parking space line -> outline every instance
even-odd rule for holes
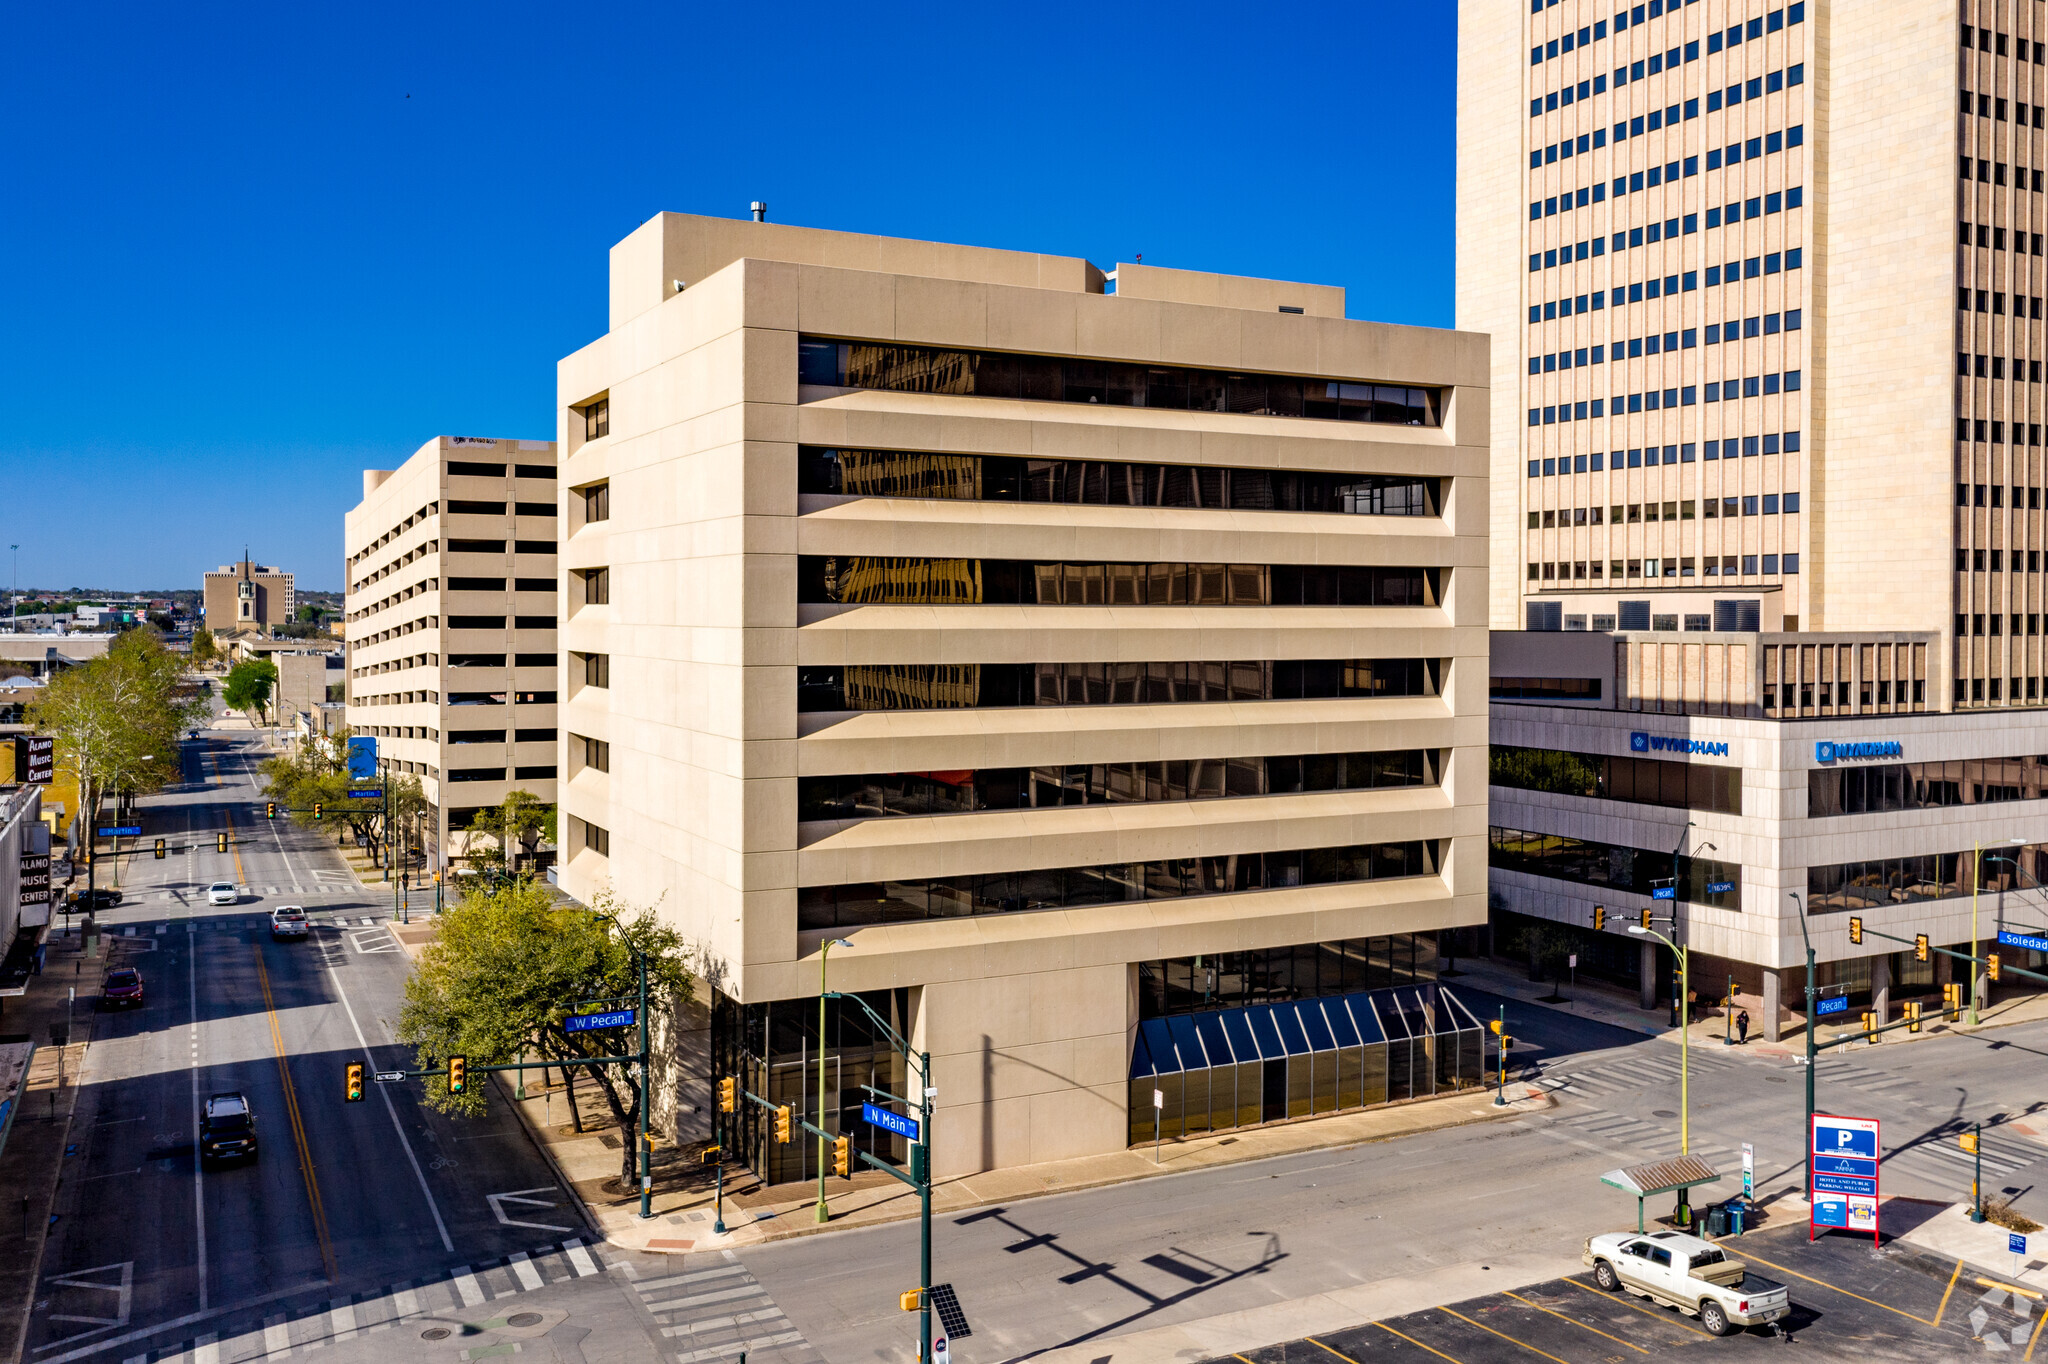
[[[1754,1260],[1778,1270],[1866,1303],[1874,1305],[1925,1325],[1934,1326],[1934,1321],[1838,1287],[1826,1281],[1806,1275],[1770,1261],[1745,1250],[1742,1258]]]
[[[1627,1300],[1626,1293],[1609,1294],[1593,1286],[1582,1283],[1575,1279],[1567,1277],[1562,1282],[1570,1283],[1599,1298],[1637,1311],[1670,1325],[1710,1338],[1715,1338],[1708,1332],[1691,1326],[1668,1311],[1646,1308]]]
[[[2048,1324],[2048,1312],[2044,1312],[2042,1316],[2037,1322],[2029,1341],[2028,1347],[2023,1356],[2023,1360],[2031,1360],[2042,1332],[2042,1324]]]
[[[1480,1329],[1552,1361],[1556,1364],[1570,1364],[1536,1347],[1465,1316],[1445,1305],[1439,1309]]]
[[[1568,1316],[1521,1297],[1513,1292],[1505,1292],[1504,1296],[1588,1331],[1647,1355],[1649,1351]]]
[[[1937,1310],[1933,1323],[1937,1328],[1942,1319],[1963,1265],[1963,1261],[1959,1259],[1956,1264]]]
[[[1315,1345],[1336,1357],[1346,1361],[1346,1364],[1358,1364],[1358,1362],[1313,1337],[1304,1337],[1308,1342]]]
[[[1451,1364],[1463,1364],[1454,1357],[1409,1336],[1387,1325],[1383,1322],[1374,1322],[1373,1324],[1403,1340],[1426,1350],[1444,1359],[1451,1361]]]

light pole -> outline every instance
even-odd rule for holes
[[[1656,938],[1672,950],[1680,968],[1681,1015],[1681,1154],[1689,1154],[1689,1020],[1686,997],[1689,993],[1689,952],[1670,938],[1638,923],[1628,925],[1628,933],[1639,936],[1648,936]]]
[[[1971,940],[1970,955],[1974,958],[1980,955],[1980,941],[1978,933],[1978,901],[1981,882],[1982,843],[1973,844],[1971,911]],[[1981,974],[1978,965],[1973,959],[1971,965],[1970,998],[1967,1023],[1974,1028],[1979,1023],[1980,989]],[[2024,845],[2025,839],[2014,837],[2007,840],[2009,845]]]
[[[1798,909],[1806,955],[1805,986],[1806,1011],[1804,1031],[1805,1043],[1805,1085],[1806,1135],[1802,1138],[1806,1151],[1806,1196],[1810,1204],[1814,1194],[1813,1172],[1812,1131],[1816,1103],[1815,1090],[1815,1065],[1817,1057],[1815,1030],[1815,953],[1811,944],[1803,901],[1797,891],[1787,891]],[[1775,1013],[1772,1022],[1775,1027]]]
[[[640,1193],[639,1217],[644,1220],[652,1219],[651,1196],[651,1168],[648,1138],[648,1117],[653,1095],[649,1078],[650,1046],[650,1031],[647,1013],[647,973],[644,955],[615,916],[592,911],[595,916],[608,922],[618,931],[622,941],[633,955],[637,970],[639,1050],[636,1058],[640,1068],[640,1088],[636,1139],[639,1153]],[[575,1103],[573,1087],[570,1092],[570,1103]]]
[[[820,1225],[829,1221],[825,1182],[826,1154],[825,1138],[822,1134],[825,1127],[825,1115],[827,996],[826,972],[830,949],[835,946],[850,948],[854,945],[846,939],[831,939],[822,944],[820,967],[821,979],[819,1009],[817,1125],[821,1133],[816,1139],[818,1170],[818,1190],[815,1219]]]
[[[18,633],[19,587],[18,560],[19,544],[11,544],[10,548],[13,558],[13,583],[11,595],[10,633]]]

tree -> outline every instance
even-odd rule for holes
[[[499,806],[477,811],[469,831],[472,840],[478,835],[490,835],[496,844],[479,849],[466,845],[465,849],[472,865],[482,868],[502,867],[509,872],[513,868],[508,853],[514,843],[530,858],[541,842],[555,842],[556,807],[542,802],[533,794],[522,789],[509,791]]]
[[[260,725],[278,679],[278,668],[270,659],[246,659],[231,668],[225,681],[223,699],[228,707],[247,713],[253,726]]]
[[[194,631],[191,643],[191,658],[195,664],[211,664],[219,657],[215,639],[211,631],[202,626]]]
[[[57,763],[71,770],[79,788],[79,811],[87,837],[107,792],[145,793],[159,789],[179,775],[178,745],[181,733],[204,713],[204,703],[182,690],[182,662],[164,648],[158,633],[146,627],[118,635],[104,656],[55,674],[28,707],[27,721],[36,731],[54,737]]]
[[[386,772],[377,783],[387,793],[384,799],[370,800],[351,797],[346,757],[349,732],[345,729],[328,736],[309,736],[285,752],[262,762],[266,796],[291,810],[294,821],[306,827],[342,830],[342,835],[360,843],[376,858],[393,832],[408,828],[421,811],[429,809],[419,778],[409,774]],[[319,821],[311,811],[316,804],[324,807]],[[387,812],[392,824],[388,831],[383,822]]]
[[[633,1049],[629,1033],[566,1033],[562,1021],[590,1001],[635,999],[638,985],[632,948],[647,959],[649,1011],[681,1009],[693,999],[695,982],[681,935],[648,909],[634,910],[604,892],[588,907],[557,903],[542,885],[522,879],[467,893],[445,915],[440,936],[424,950],[406,986],[397,1039],[415,1047],[417,1068],[439,1071],[450,1055],[463,1055],[472,1065],[504,1064],[534,1053],[556,1064]],[[623,1136],[636,1131],[643,1096],[637,1066],[587,1066]],[[448,1094],[444,1074],[427,1080],[427,1104],[444,1113],[479,1117],[487,1107],[485,1087],[471,1084],[462,1095]],[[635,1179],[635,1142],[629,1137],[622,1142],[621,1183]]]

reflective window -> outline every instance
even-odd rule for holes
[[[1011,707],[1041,705],[1154,704],[1255,700],[1437,695],[1442,661],[1431,659],[1356,659],[1352,660],[1261,660],[1182,662],[990,664],[878,664],[798,667],[798,711],[817,712]]]

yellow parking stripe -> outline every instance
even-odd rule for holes
[[[1566,1315],[1545,1307],[1511,1292],[1507,1292],[1503,1295],[1536,1310],[1546,1313],[1570,1324],[1647,1355],[1649,1351]]]
[[[2042,1325],[2048,1322],[2048,1313],[2044,1313],[2037,1323],[2026,1350],[2023,1356],[2023,1360],[2031,1360],[2042,1332]]]
[[[1741,1258],[1752,1260],[1817,1285],[1830,1288],[1831,1290],[1924,1324],[1934,1326],[1936,1322],[1838,1287],[1826,1281],[1803,1274],[1765,1259],[1745,1249]]]
[[[1465,1316],[1448,1307],[1442,1307],[1441,1310],[1480,1329],[1550,1360],[1555,1364],[1569,1364],[1569,1363],[1536,1347]]]
[[[256,947],[255,952],[257,972],[275,1049],[289,1121],[300,1157],[305,1186],[327,1280],[331,1282],[339,1278],[310,1150],[287,1061],[287,1053],[276,1014],[261,947]]]
[[[1373,1324],[1403,1340],[1451,1362],[1451,1364],[1463,1364],[1454,1357],[1406,1335],[1382,1322],[1374,1322]]]
[[[1934,1325],[1938,1327],[1942,1319],[1956,1283],[1959,1277],[1963,1262],[1959,1259],[1956,1264],[1933,1321]]]
[[[2000,1281],[1981,1277],[1976,1277],[1975,1282],[1979,1287],[2000,1289],[2024,1298],[2039,1301],[2044,1297],[2041,1292],[2024,1288]]]
[[[1643,1307],[1636,1303],[1629,1301],[1624,1293],[1609,1294],[1604,1291],[1571,1278],[1564,1278],[1563,1282],[1570,1283],[1606,1301],[1610,1301],[1652,1317],[1662,1322],[1713,1339],[1711,1333],[1692,1326],[1671,1312]]]

